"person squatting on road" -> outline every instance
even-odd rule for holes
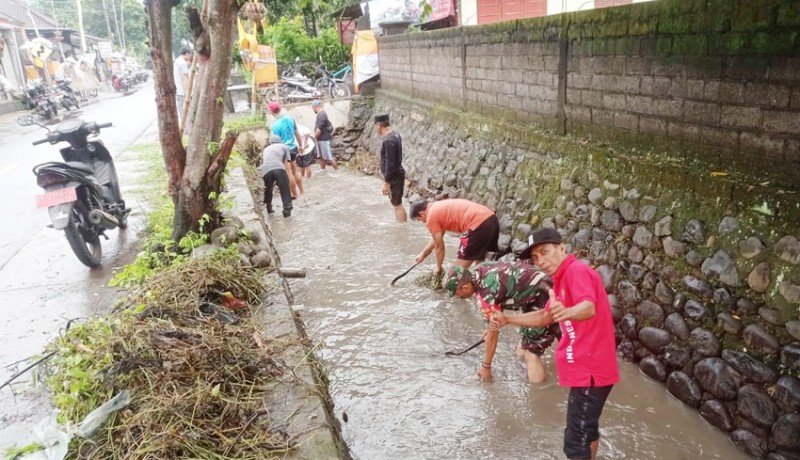
[[[430,202],[421,199],[410,206],[411,219],[425,223],[432,237],[430,241],[416,258],[416,263],[422,263],[435,249],[437,265],[433,274],[441,273],[445,255],[444,232],[454,232],[460,234],[460,242],[455,265],[468,269],[474,263],[480,263],[486,258],[487,252],[498,252],[498,242],[500,231],[499,221],[493,211],[484,206],[465,199],[445,199],[440,201]]]
[[[405,181],[405,171],[402,165],[403,156],[402,139],[398,133],[391,129],[389,113],[383,113],[374,115],[375,128],[378,134],[383,137],[380,155],[380,170],[384,179],[383,194],[390,196],[390,202],[394,208],[397,221],[403,223],[407,221],[407,215],[402,203]]]
[[[288,146],[282,143],[280,137],[274,135],[270,135],[269,144],[263,151],[262,158],[262,162],[258,169],[260,174],[264,181],[265,186],[264,195],[264,201],[269,214],[274,213],[272,203],[274,185],[277,184],[280,191],[283,207],[283,217],[289,217],[293,208],[288,176],[286,171],[289,167],[290,163],[290,150]]]
[[[289,148],[291,157],[290,166],[287,170],[292,197],[296,198],[305,191],[303,189],[302,179],[295,162],[298,153],[305,149],[305,145],[297,127],[295,120],[289,115],[283,112],[279,103],[275,101],[271,101],[268,105],[270,111],[276,119],[271,128],[272,133],[280,137],[282,143],[286,144]]]
[[[333,130],[333,126],[328,117],[327,113],[324,111],[322,102],[318,100],[314,100],[311,104],[312,109],[316,115],[316,120],[315,124],[314,137],[317,143],[317,153],[320,169],[325,169],[329,162],[335,170],[338,170],[338,164],[333,155],[332,148]]]
[[[599,440],[599,420],[605,403],[614,384],[620,380],[616,355],[615,338],[611,309],[601,280],[596,271],[567,252],[560,234],[554,229],[540,229],[528,236],[528,247],[519,255],[521,259],[531,258],[536,265],[553,278],[554,286],[549,292],[549,301],[545,310],[507,317],[501,312],[494,312],[491,321],[493,325],[541,326],[547,323],[548,314],[560,325],[563,337],[559,342],[556,352],[556,363],[560,386],[570,387],[564,441],[564,452],[569,459],[596,459]]]
[[[450,269],[445,285],[451,296],[466,299],[476,295],[488,327],[484,334],[486,342],[484,359],[477,374],[481,381],[492,381],[492,362],[498,342],[499,328],[491,326],[489,321],[493,313],[506,309],[520,309],[525,313],[542,310],[548,299],[548,291],[552,286],[552,281],[547,275],[530,265],[519,262],[485,262],[478,265],[472,270],[457,266]],[[552,323],[545,327],[520,327],[521,341],[517,349],[517,355],[523,358],[526,364],[529,383],[539,383],[545,380],[545,372],[541,356],[556,338],[561,338],[560,327],[547,318]]]
[[[305,147],[302,153],[297,156],[296,163],[302,178],[311,178],[312,174],[311,166],[314,164],[316,156],[316,148],[314,140],[311,137],[311,132],[306,126],[298,126],[298,131]]]

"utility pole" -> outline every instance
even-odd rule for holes
[[[122,36],[121,36],[119,24],[117,15],[115,1],[117,0],[109,0],[110,4],[111,4],[112,12],[114,19],[115,26],[117,39],[120,48],[122,48]]]
[[[122,46],[123,50],[123,54],[125,54],[126,47],[125,38],[125,34],[124,11],[124,0],[120,0],[120,12],[121,32]],[[113,3],[114,0],[112,0]]]
[[[86,42],[84,29],[83,24],[83,20],[81,0],[76,0],[76,4],[78,20],[78,24],[80,37],[81,52],[82,56],[86,54]]]
[[[106,8],[106,2],[105,0],[101,0],[101,7],[103,14],[107,31],[107,37],[109,38],[113,37],[113,33],[110,24],[110,22],[107,9]]]

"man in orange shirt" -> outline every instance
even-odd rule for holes
[[[499,222],[494,212],[484,206],[465,199],[446,199],[440,201],[430,202],[423,200],[413,203],[410,209],[411,219],[425,223],[432,236],[431,240],[416,258],[416,263],[420,263],[435,250],[436,254],[437,264],[434,274],[438,274],[442,271],[442,267],[445,255],[444,233],[448,231],[461,234],[460,243],[455,264],[464,268],[468,268],[474,263],[481,263],[486,257],[487,252],[498,250],[498,241],[500,229]]]

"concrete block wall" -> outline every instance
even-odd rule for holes
[[[498,119],[527,125],[533,123],[554,131],[659,145],[662,140],[713,151],[716,161],[752,164],[754,156],[779,171],[787,164],[800,167],[800,2],[793,0],[667,0],[630,6],[380,38],[381,84],[388,90],[473,111]]]

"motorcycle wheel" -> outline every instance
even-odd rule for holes
[[[350,89],[345,85],[341,83],[336,83],[331,90],[331,95],[333,99],[340,98],[348,98],[351,94]]]
[[[314,85],[316,89],[322,93],[324,95],[329,95],[329,82],[327,77],[322,77],[318,79],[317,79]]]
[[[89,225],[88,218],[81,208],[77,206],[73,208],[68,225],[65,229],[65,235],[72,250],[81,263],[91,268],[96,268],[101,265],[102,255],[102,247],[99,237],[95,236],[92,241],[87,241],[82,231],[83,228]]]

